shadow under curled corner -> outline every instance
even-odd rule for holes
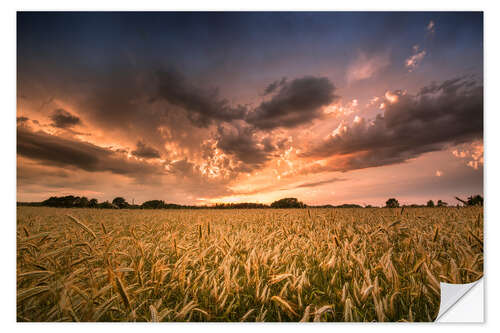
[[[439,312],[434,322],[445,323],[460,323],[458,322],[480,323],[484,322],[484,277],[469,284],[458,284],[440,283],[441,291]]]

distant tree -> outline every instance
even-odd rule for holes
[[[72,195],[68,195],[70,196],[58,197],[51,197],[48,199],[42,202],[43,207],[44,206],[57,207],[63,207],[67,208],[76,207],[78,203],[81,198],[80,197],[76,197]]]
[[[448,205],[449,204],[441,200],[438,200],[437,205],[437,207],[447,207]]]
[[[112,204],[116,205],[117,207],[121,209],[123,208],[127,208],[129,205],[123,197],[117,197],[113,199]]]
[[[273,202],[271,205],[272,208],[303,208],[307,206],[301,202],[296,199],[298,198],[284,198]]]
[[[474,195],[476,196],[472,196],[468,197],[467,201],[463,200],[458,197],[454,197],[459,201],[461,202],[466,206],[471,206],[478,205],[483,206],[483,197],[480,195]]]
[[[98,205],[98,200],[94,198],[93,198],[91,199],[90,199],[89,203],[89,207],[92,208],[96,208]]]
[[[389,208],[395,208],[399,207],[399,203],[397,199],[393,198],[391,198],[386,201],[386,207]]]
[[[162,200],[152,200],[144,202],[141,206],[141,208],[148,209],[161,209],[166,207],[165,202]]]
[[[434,200],[429,200],[427,203],[427,207],[434,207],[435,205],[433,201]]]
[[[337,208],[361,208],[363,207],[357,204],[341,204],[343,205],[334,206]]]
[[[89,207],[89,200],[85,197],[77,197],[74,204],[76,208],[77,207],[85,208]]]
[[[368,205],[365,206],[365,208],[373,208],[373,206],[368,204]]]
[[[59,198],[54,196],[47,199],[42,202],[42,205],[47,206],[55,207],[59,207]]]
[[[483,206],[483,201],[484,203],[483,197],[480,195],[476,195],[474,196],[470,196],[467,201],[468,205],[473,206],[477,205],[479,206]]]
[[[118,207],[118,206],[114,204],[109,202],[110,201],[106,201],[101,203],[98,205],[98,208],[109,209],[117,209]]]

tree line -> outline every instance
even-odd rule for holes
[[[475,195],[473,196],[468,196],[467,200],[463,200],[458,197],[454,198],[461,202],[465,206],[483,206],[484,198],[480,195]],[[433,200],[429,200],[426,205],[420,205],[414,204],[402,206],[405,207],[427,207],[431,208],[436,207],[449,207],[448,203],[438,199],[436,205]],[[396,198],[391,198],[386,201],[386,207],[391,208],[397,208],[401,206]]]
[[[116,197],[111,202],[107,201],[101,202],[94,198],[90,199],[84,196],[81,197],[77,196],[70,195],[61,197],[53,196],[41,202],[18,202],[18,206],[42,206],[66,208],[89,208],[112,209],[200,209],[204,208],[225,209],[238,209],[261,208],[303,208],[308,206],[294,198],[286,198],[275,201],[270,205],[259,203],[217,203],[211,206],[206,206],[182,205],[171,203],[167,203],[162,200],[153,200],[145,201],[140,205],[128,203],[123,197]]]
[[[18,206],[42,206],[68,208],[89,208],[112,209],[201,209],[205,208],[218,209],[247,209],[270,208],[364,208],[359,204],[325,205],[317,205],[315,206],[307,205],[295,198],[285,198],[275,201],[269,205],[260,203],[218,203],[210,206],[206,205],[202,206],[182,205],[171,203],[167,203],[162,200],[153,200],[145,201],[140,205],[128,203],[123,197],[117,197],[110,201],[99,202],[96,198],[89,199],[84,196],[81,197],[70,195],[61,197],[53,196],[41,202],[18,202]],[[462,202],[464,206],[468,206],[483,205],[483,197],[478,195],[468,197],[467,201],[456,197],[458,201]],[[401,206],[403,207],[447,207],[449,204],[439,199],[435,205],[434,200],[429,200],[426,205],[420,205],[414,204]],[[390,208],[394,208],[401,207],[396,198],[391,198],[386,201],[385,207]],[[363,207],[365,208],[373,208],[370,204]]]

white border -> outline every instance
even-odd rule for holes
[[[2,44],[1,61],[2,70],[0,77],[2,97],[2,108],[0,112],[0,120],[2,144],[2,187],[0,201],[2,208],[2,266],[1,283],[2,289],[1,309],[2,323],[5,330],[65,332],[69,329],[78,331],[118,329],[131,332],[139,328],[155,331],[169,330],[221,332],[246,331],[272,331],[284,329],[291,331],[298,331],[303,329],[329,332],[340,329],[349,329],[391,332],[403,329],[412,331],[449,329],[455,332],[467,332],[500,327],[497,313],[498,307],[495,301],[499,295],[498,280],[499,265],[489,264],[487,254],[500,253],[499,242],[495,237],[500,237],[500,218],[497,203],[500,185],[498,170],[500,166],[496,145],[500,143],[499,137],[500,111],[498,100],[500,85],[498,78],[500,56],[498,38],[500,27],[500,17],[497,2],[475,1],[450,1],[422,0],[415,2],[395,0],[387,1],[350,1],[344,2],[322,1],[298,1],[294,0],[282,1],[255,0],[236,3],[232,1],[182,1],[169,3],[165,1],[99,1],[95,0],[79,1],[45,0],[47,1],[5,1],[1,3],[0,31]],[[16,191],[15,174],[16,168],[15,127],[16,107],[15,103],[16,89],[15,77],[16,73],[16,10],[218,10],[362,10],[459,11],[477,10],[485,11],[485,48],[485,189],[485,222],[486,324],[481,325],[439,324],[338,324],[334,323],[301,325],[295,324],[176,324],[158,325],[96,324],[16,324],[15,319],[15,266],[15,211]]]

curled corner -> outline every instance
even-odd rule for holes
[[[471,283],[465,284],[452,284],[440,282],[440,305],[439,312],[434,322],[448,322],[448,320],[444,320],[443,316],[449,312],[456,304],[460,303],[461,299],[474,287],[478,284],[483,285],[483,280],[482,278],[478,280]],[[476,304],[469,304],[469,309],[473,310],[476,306]],[[481,305],[481,313],[482,311],[482,303]],[[482,300],[482,294],[481,297]]]

